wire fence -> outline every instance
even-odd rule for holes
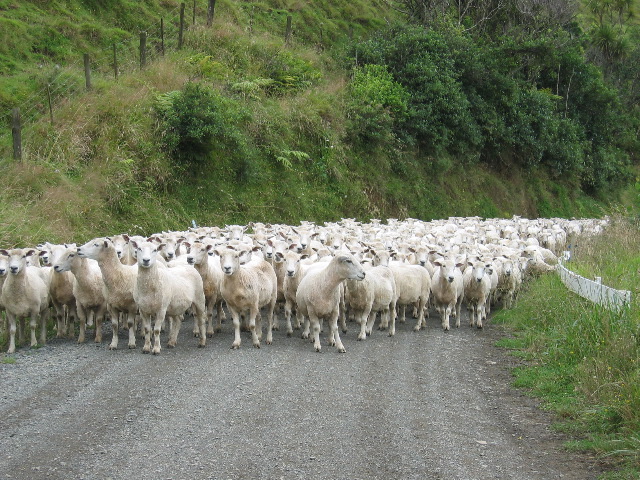
[[[43,122],[49,122],[54,126],[56,121],[56,111],[72,98],[92,89],[92,84],[98,81],[115,81],[118,77],[144,68],[161,57],[167,52],[181,48],[186,30],[202,17],[203,10],[209,22],[208,9],[197,8],[196,0],[188,5],[193,8],[188,11],[186,2],[167,12],[150,27],[126,40],[96,50],[90,55],[86,54],[71,61],[64,66],[53,65],[37,80],[38,88],[11,111],[11,122],[8,128],[0,127],[0,157],[12,157],[16,160],[22,160],[22,143],[35,133],[37,126]],[[208,0],[209,5],[216,2]]]

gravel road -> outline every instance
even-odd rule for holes
[[[431,314],[426,331],[413,332],[414,319],[399,325],[395,338],[377,331],[365,341],[357,342],[354,323],[342,338],[348,353],[339,354],[323,340],[323,353],[315,353],[311,344],[296,336],[288,339],[283,331],[275,332],[273,344],[254,349],[246,332],[239,351],[229,350],[233,339],[230,322],[201,350],[191,335],[191,322],[184,323],[176,349],[167,349],[165,335],[160,356],[143,355],[140,339],[136,350],[107,351],[110,334],[105,331],[105,343],[78,345],[68,340],[52,340],[45,348],[18,350],[13,364],[0,362],[0,478],[32,480],[37,479],[414,479],[472,480],[497,479],[596,479],[598,472],[594,460],[563,451],[561,436],[548,427],[553,417],[538,409],[536,402],[510,387],[510,370],[517,361],[493,345],[505,332],[490,323],[481,332],[464,325],[445,334],[440,328],[438,314]],[[121,330],[121,345],[126,345],[126,333]]]

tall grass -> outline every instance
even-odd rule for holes
[[[515,385],[527,389],[544,400],[546,407],[560,414],[558,428],[571,434],[573,440],[567,445],[571,448],[596,452],[603,461],[611,462],[614,471],[605,478],[640,478],[640,445],[638,434],[640,430],[640,310],[636,294],[630,307],[620,313],[613,313],[576,296],[564,287],[555,274],[540,278],[531,283],[514,310],[498,312],[494,321],[508,325],[514,329],[514,337],[500,342],[525,360],[526,365],[515,370]],[[579,259],[582,265],[595,271],[619,271],[620,267],[611,264],[624,264],[627,269],[637,257],[638,225],[618,217],[601,237],[580,240]]]

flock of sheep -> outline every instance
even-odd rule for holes
[[[42,244],[34,248],[0,250],[0,311],[5,310],[9,334],[8,354],[16,350],[16,334],[24,342],[24,319],[30,319],[31,346],[37,346],[36,329],[40,322],[40,344],[46,343],[46,322],[54,314],[58,337],[75,337],[75,322],[79,324],[78,342],[85,342],[86,326],[95,325],[95,342],[102,342],[102,322],[109,317],[113,333],[109,349],[117,349],[119,326],[128,328],[128,347],[135,348],[139,322],[144,336],[143,352],[161,353],[161,332],[168,324],[168,347],[175,347],[185,312],[193,316],[198,346],[204,347],[207,338],[220,331],[225,315],[223,302],[232,318],[235,332],[232,348],[240,348],[242,327],[251,333],[253,346],[260,347],[263,335],[262,314],[267,318],[266,344],[271,344],[278,325],[277,309],[283,309],[287,335],[302,327],[302,338],[312,338],[316,352],[321,350],[320,333],[324,319],[329,324],[329,344],[345,353],[339,330],[346,332],[347,317],[359,323],[358,341],[370,335],[380,312],[379,328],[394,336],[396,317],[404,322],[408,305],[417,321],[413,330],[424,329],[431,305],[440,314],[443,330],[449,330],[451,315],[459,328],[461,304],[466,301],[470,325],[481,328],[492,306],[498,303],[510,309],[526,277],[553,270],[558,257],[579,235],[600,233],[608,220],[524,219],[453,218],[428,222],[415,219],[359,222],[349,218],[320,226],[308,221],[295,226],[254,223],[247,226],[199,227],[183,232],[165,232],[145,238],[124,235],[96,238],[81,246]]]

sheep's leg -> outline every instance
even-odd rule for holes
[[[415,302],[414,301],[413,306],[412,318],[418,318],[419,313],[418,312],[419,307],[418,306],[419,302]]]
[[[450,329],[449,317],[451,313],[451,307],[448,305],[441,307],[442,327],[444,331],[449,331]]]
[[[345,335],[347,333],[346,314],[346,307],[344,299],[344,293],[343,293],[340,298],[340,304],[339,315],[342,331]]]
[[[8,312],[5,313],[7,317],[9,325],[9,345],[7,353],[12,354],[15,352],[16,322],[16,317]]]
[[[161,342],[160,344],[161,329],[165,319],[166,314],[166,310],[155,314],[156,316],[154,324],[154,343],[153,347],[152,352],[155,356],[161,352]],[[178,330],[175,328],[181,320],[181,316],[173,317],[176,325],[172,330]]]
[[[111,350],[116,350],[118,347],[118,337],[119,317],[119,313],[115,309],[109,308],[109,314],[111,318],[112,336],[112,341],[108,348]]]
[[[50,319],[50,310],[47,306],[39,315],[41,325],[40,326],[40,342],[42,346],[46,345],[47,335],[47,324]]]
[[[142,315],[142,323],[144,331],[144,340],[143,353],[151,353],[151,317],[147,315]]]
[[[394,336],[395,334],[395,326],[397,313],[396,310],[396,303],[392,301],[391,305],[390,303],[389,314],[388,319],[384,319],[389,321],[389,330],[388,335],[390,336]],[[383,320],[381,317],[381,322],[382,324]]]
[[[268,309],[267,320],[268,322],[266,343],[270,346],[273,342],[273,336],[272,332],[274,328],[274,318],[275,302],[268,306],[269,310]],[[287,329],[287,335],[290,336],[292,331],[290,322],[288,322]],[[290,332],[291,329],[291,333]]]
[[[423,328],[426,327],[426,323],[424,319],[424,301],[421,296],[419,301],[417,302],[417,306],[416,310],[418,314],[417,316],[417,320],[416,324],[413,329],[414,331],[418,331]]]
[[[30,317],[30,329],[31,339],[30,344],[31,348],[35,348],[37,346],[36,331],[38,320],[38,314],[36,313],[32,313]]]
[[[240,317],[239,313],[234,310],[231,310],[232,317],[234,329],[234,341],[231,347],[233,349],[239,349],[241,343],[240,328]]]
[[[484,303],[485,304],[478,304],[477,309],[477,328],[482,330],[483,326],[483,317],[485,317],[488,304]]]
[[[78,319],[77,311],[77,307],[74,305],[67,307],[66,317],[67,325],[66,327],[67,329],[68,339],[75,339],[75,324]]]
[[[136,314],[130,312],[127,317],[127,325],[129,333],[129,337],[128,346],[129,349],[136,349],[136,336],[135,338],[136,330]],[[163,315],[158,326],[160,329],[164,321],[164,315]]]
[[[55,301],[52,300],[56,324],[56,338],[63,338],[66,334],[66,330],[64,320],[64,305],[59,304]]]
[[[303,316],[296,307],[295,311],[296,321],[295,325],[294,326],[295,329],[300,329],[304,320]]]
[[[214,308],[215,306],[212,301],[206,304],[206,336],[210,338],[213,337],[215,331],[213,325]],[[196,324],[197,316],[198,315],[194,315],[194,324]]]
[[[370,336],[372,333],[377,314],[377,312],[370,311],[367,321],[366,331],[365,332],[367,336]],[[388,320],[388,316],[389,312],[388,310],[385,312],[381,312],[381,322],[385,315],[387,316],[387,322]]]
[[[314,347],[316,352],[321,352],[320,333],[320,325],[319,318],[309,313],[309,322],[311,323],[311,327],[313,331],[313,337]],[[304,327],[308,329],[308,325],[306,323]]]
[[[358,335],[357,340],[360,341],[366,339],[367,334],[366,336],[367,324],[368,319],[365,315],[364,312],[360,313],[356,314],[356,320],[357,322],[360,326],[360,331]]]
[[[292,311],[292,303],[288,298],[285,302],[284,311],[286,325],[287,331],[287,336],[290,336],[289,337],[293,334],[293,330],[291,321]]]
[[[304,339],[309,339],[310,335],[310,321],[309,317],[304,317],[304,327],[301,336]]]
[[[96,312],[95,310],[93,316],[89,316],[90,320],[94,320],[95,326],[95,343],[102,343],[102,324],[104,320],[106,310],[104,306],[100,306]]]
[[[216,332],[221,332],[222,330],[222,323],[226,318],[226,316],[222,306],[222,299],[221,299],[216,302],[217,318],[217,325],[215,329]]]
[[[177,345],[177,340],[181,326],[183,317],[181,315],[173,317],[173,324],[172,329],[170,333],[170,337],[168,341],[167,348],[173,348]],[[198,317],[194,316],[194,323],[197,325],[201,323]],[[199,331],[200,333],[200,328]]]
[[[249,328],[251,332],[253,346],[256,348],[260,348],[260,338],[262,334],[261,323],[261,315],[258,307],[256,306],[251,308],[249,314]]]
[[[400,317],[399,322],[401,323],[405,323],[406,321],[406,305],[402,305],[400,309]]]
[[[346,350],[340,338],[338,326],[338,315],[335,315],[331,320],[330,326],[332,334],[335,341],[335,345],[339,353],[345,353]]]
[[[77,343],[85,343],[86,324],[87,316],[87,312],[82,305],[77,305],[77,312],[79,327],[79,333]]]
[[[24,317],[22,317],[17,319],[18,337],[18,341],[20,345],[24,344],[25,340],[25,323],[26,321]]]
[[[457,301],[455,308],[456,328],[460,328],[461,313],[462,295]]]

